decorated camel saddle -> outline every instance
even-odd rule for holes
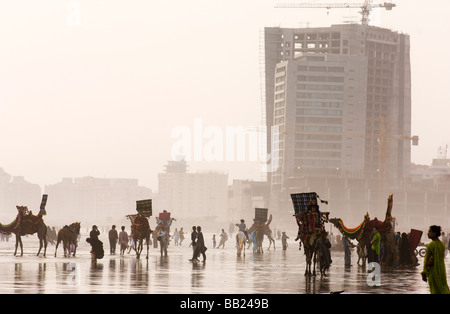
[[[295,214],[294,213],[298,227],[298,232],[297,239],[300,239],[302,242],[311,236],[311,235],[325,231],[325,222],[328,222],[329,218],[329,212],[323,212],[319,210],[319,206],[317,200],[318,199],[323,203],[328,204],[328,202],[321,200],[317,193],[313,192],[303,193],[291,194],[291,198],[293,203]]]
[[[148,200],[136,201],[137,206],[136,208],[137,214],[127,215],[131,222],[131,237],[135,237],[136,234],[140,234],[148,232],[150,229],[148,218],[152,215],[152,200],[150,199]]]

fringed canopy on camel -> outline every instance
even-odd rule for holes
[[[333,218],[329,221],[340,231],[342,235],[349,239],[355,239],[358,241],[360,248],[366,248],[371,241],[373,236],[372,232],[375,227],[381,235],[386,244],[386,258],[383,265],[392,266],[395,252],[395,237],[392,224],[394,217],[391,215],[393,203],[393,194],[390,194],[387,200],[387,208],[384,222],[377,219],[378,218],[371,219],[368,213],[364,214],[364,219],[357,227],[351,228],[345,226],[343,220],[340,218]],[[363,267],[365,264],[365,255],[364,250],[358,250],[358,253],[363,262]]]

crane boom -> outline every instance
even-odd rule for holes
[[[367,0],[363,3],[321,3],[316,4],[312,3],[279,3],[275,5],[275,8],[324,8],[328,9],[335,8],[361,8],[362,17],[361,21],[363,25],[368,25],[369,21],[369,15],[372,8],[383,7],[387,10],[392,10],[393,7],[396,7],[396,4],[392,3],[385,2],[381,4],[373,4],[372,1],[374,0]]]

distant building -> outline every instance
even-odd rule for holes
[[[393,215],[397,218],[398,226],[404,230],[404,226],[419,229],[426,231],[430,225],[436,224],[441,226],[444,232],[448,233],[450,226],[450,159],[444,158],[433,159],[431,166],[413,164],[411,168],[411,177],[406,183],[404,187],[392,191],[394,194],[394,206]]]
[[[40,185],[31,183],[25,180],[23,176],[12,176],[0,168],[0,216],[5,218],[10,217],[12,221],[17,213],[16,206],[26,206],[35,214],[39,213],[39,208],[42,196]],[[10,222],[2,221],[2,223],[8,223]]]
[[[411,158],[411,145],[414,141],[411,135],[411,76],[409,35],[378,27],[354,24],[325,27],[291,28],[265,27],[265,115],[267,127],[278,126],[279,137],[267,137],[269,154],[274,158],[278,158],[278,169],[267,176],[271,186],[270,208],[277,211],[288,223],[291,219],[292,205],[289,193],[316,192],[322,197],[329,199],[335,214],[347,220],[364,215],[367,210],[380,215],[390,191],[402,187],[409,178]]]
[[[228,216],[230,221],[233,222],[238,223],[240,219],[244,219],[250,224],[255,215],[255,208],[267,208],[269,203],[270,185],[266,182],[246,180],[233,180],[233,184],[228,187]],[[269,209],[269,214],[271,213]]]
[[[308,176],[363,176],[365,167],[366,97],[367,63],[366,57],[342,55],[300,54],[293,60],[284,61],[277,64],[275,72],[276,82],[274,116],[274,125],[279,127],[280,132],[277,158],[278,170],[272,173],[272,188],[277,189],[285,189],[290,187],[294,181],[290,179]]]
[[[182,218],[205,219],[214,221],[227,221],[227,189],[228,175],[213,171],[206,172],[188,173],[186,162],[182,160],[180,161],[169,161],[165,168],[165,173],[158,173],[158,188],[159,206],[160,210],[164,209],[171,213],[174,218]]]
[[[278,74],[280,70],[279,62],[291,61],[302,55],[321,55],[326,58],[314,65],[313,58],[306,59],[297,76],[298,81],[290,83],[289,92],[296,97],[296,107],[285,109],[291,111],[291,119],[308,116],[309,122],[299,120],[296,125],[314,124],[318,127],[324,125],[323,120],[313,124],[313,118],[318,117],[324,118],[324,110],[340,110],[342,115],[329,115],[329,118],[342,118],[342,123],[360,118],[360,111],[363,115],[363,121],[355,122],[364,129],[353,130],[354,136],[350,130],[340,130],[329,129],[330,136],[342,135],[342,144],[346,146],[345,139],[351,137],[363,138],[363,152],[364,176],[371,179],[379,177],[379,171],[385,171],[386,178],[395,183],[408,177],[410,168],[411,139],[411,76],[409,35],[378,27],[355,24],[345,24],[328,27],[302,28],[291,28],[269,27],[265,28],[265,62],[266,124],[268,128],[277,124],[277,115],[283,95],[279,81],[283,78]],[[313,146],[321,143],[316,139],[309,139],[311,151],[321,153],[323,148]],[[324,107],[324,103],[338,102],[343,107],[333,108]],[[328,77],[338,79],[340,75],[343,81],[326,81]],[[311,107],[311,102],[318,103],[320,107]],[[312,112],[307,115],[300,113],[308,109]],[[313,113],[312,109],[320,110],[321,114]],[[330,99],[333,95],[345,97]],[[332,90],[333,86],[344,90]],[[309,133],[299,129],[300,134]]]
[[[51,185],[45,187],[46,192],[49,196],[47,207],[48,216],[65,224],[81,219],[86,227],[90,224],[111,223],[118,223],[118,221],[125,220],[125,215],[136,213],[136,201],[138,200],[154,198],[151,190],[138,185],[138,179],[129,179],[115,178],[111,179],[87,177],[79,178],[63,178],[61,182]]]

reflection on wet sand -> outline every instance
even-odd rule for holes
[[[15,258],[10,251],[0,250],[0,293],[88,293],[92,294],[105,293],[142,293],[159,294],[163,293],[184,294],[220,293],[227,294],[263,294],[267,293],[310,294],[319,294],[342,290],[346,293],[429,293],[428,286],[420,279],[421,266],[409,269],[383,269],[381,273],[381,286],[371,286],[367,284],[368,269],[357,266],[344,267],[343,252],[332,252],[333,261],[329,272],[325,278],[304,276],[305,262],[303,252],[296,249],[266,251],[262,254],[254,254],[248,251],[245,256],[237,257],[235,248],[208,250],[206,263],[194,263],[187,261],[192,255],[192,250],[187,247],[169,247],[169,257],[161,257],[158,250],[152,250],[149,259],[136,259],[134,255],[114,256],[107,255],[95,265],[91,265],[89,251],[80,251],[76,258],[40,258],[30,255]]]

